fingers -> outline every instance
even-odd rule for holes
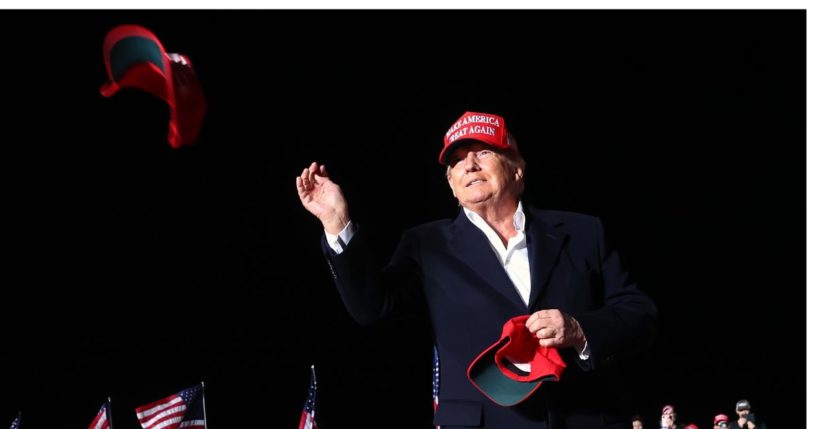
[[[304,168],[300,175],[296,177],[296,188],[299,194],[303,196],[312,191],[315,187],[315,185],[319,185],[328,180],[327,171],[325,165],[320,165],[313,161],[307,168]]]
[[[564,329],[550,328],[545,328],[537,331],[536,335],[539,340],[539,344],[544,347],[560,347],[565,345],[565,341],[566,337]]]
[[[298,176],[296,182],[296,186],[301,185],[298,188],[299,192],[303,191],[304,193],[308,193],[312,188],[312,182],[311,182],[308,168],[304,168],[300,176]]]
[[[532,333],[544,327],[551,326],[559,326],[563,325],[564,321],[562,314],[559,310],[551,309],[547,310],[541,310],[534,313],[530,316],[526,322],[526,326]]]
[[[307,192],[305,188],[303,180],[301,176],[297,176],[296,179],[296,189],[299,195],[302,199],[306,197]]]
[[[538,339],[541,346],[548,347],[557,347],[561,346],[565,343],[566,333],[565,319],[561,311],[553,309],[541,310],[532,314],[526,322],[527,329]]]
[[[587,340],[583,330],[579,322],[570,315],[557,310],[543,310],[532,315],[526,324],[530,332],[538,339],[541,346],[548,347],[567,347],[572,346],[577,347],[577,350],[582,350],[586,345]]]
[[[311,177],[315,184],[322,184],[329,179],[327,174],[325,165],[319,165],[316,163],[314,161],[310,167],[310,171],[312,172]]]
[[[562,329],[555,327],[546,327],[538,330],[533,334],[539,339],[556,338],[564,333]]]
[[[318,177],[319,170],[319,166],[316,162],[312,162],[308,168],[308,176],[310,184],[311,185],[313,185],[318,182],[316,181],[316,177]]]

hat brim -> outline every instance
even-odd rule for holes
[[[448,165],[448,158],[452,151],[463,144],[470,143],[482,143],[498,150],[508,150],[511,146],[499,146],[489,139],[480,137],[480,135],[476,134],[456,140],[445,147],[444,147],[439,156],[438,160],[441,165]]]
[[[472,384],[494,403],[504,407],[512,406],[520,403],[532,395],[541,385],[543,381],[524,382],[516,381],[503,374],[496,364],[494,357],[497,351],[509,341],[509,337],[505,337],[481,353],[471,364],[468,369],[467,375]]]
[[[156,96],[172,105],[175,104],[172,87],[172,73],[165,49],[157,37],[146,28],[134,25],[121,25],[109,31],[103,44],[103,55],[109,79],[100,89],[103,96],[109,97],[116,93],[120,88],[129,87],[139,88]]]

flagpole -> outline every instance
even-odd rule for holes
[[[108,420],[109,425],[109,429],[114,429],[113,423],[112,420],[112,410],[111,399],[109,396],[107,399],[107,403],[106,416]]]
[[[313,399],[313,410],[317,410],[317,380],[315,370],[315,365],[313,364],[312,363],[311,368],[312,378],[314,382],[315,386],[314,398]]]
[[[201,382],[202,392],[202,402],[204,418],[204,423],[205,429],[207,429],[207,428],[206,405],[204,389],[205,385],[204,381]]]

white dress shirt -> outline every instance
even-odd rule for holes
[[[489,224],[476,213],[466,208],[463,208],[467,218],[486,235],[494,252],[516,289],[525,306],[529,304],[531,288],[531,278],[525,231],[525,225],[526,219],[523,210],[520,201],[513,216],[513,224],[517,234],[510,238],[506,247],[499,236]]]

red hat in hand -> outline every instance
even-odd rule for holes
[[[525,324],[530,315],[521,315],[508,320],[504,325],[500,339],[476,357],[467,370],[467,376],[477,389],[494,402],[501,406],[512,406],[524,401],[538,389],[544,381],[557,381],[566,367],[557,350],[553,348],[542,347],[534,334],[529,331]],[[530,365],[529,371],[521,369],[515,364]]]

